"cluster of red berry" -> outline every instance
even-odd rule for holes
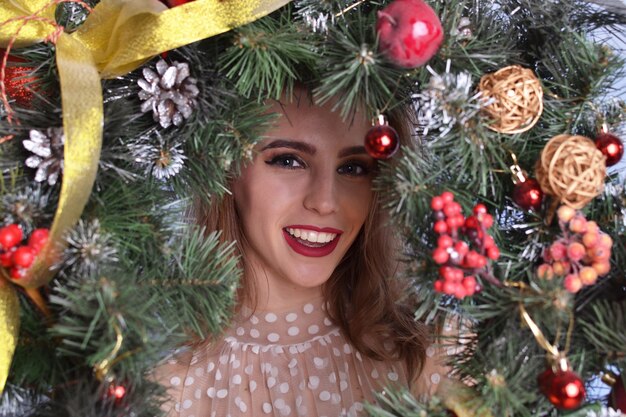
[[[26,245],[20,245],[24,239],[24,235],[20,226],[16,224],[11,224],[0,229],[0,266],[10,269],[10,276],[16,280],[24,276],[27,269],[31,266],[34,261],[36,256],[47,242],[49,233],[48,229],[42,228],[36,229],[32,232]]]
[[[578,292],[582,287],[594,284],[600,276],[606,275],[610,270],[610,263],[611,249],[613,242],[610,236],[602,232],[594,221],[588,221],[582,214],[567,206],[561,206],[557,212],[560,227],[563,235],[542,252],[544,263],[538,267],[537,274],[540,278],[551,280],[555,276],[565,277],[563,284],[566,290],[572,293]]]
[[[434,212],[435,222],[433,228],[438,235],[437,246],[434,250],[432,256],[434,261],[441,266],[439,270],[440,279],[434,281],[434,289],[439,292],[452,295],[459,299],[470,296],[481,289],[475,278],[488,269],[488,258],[494,260],[499,259],[500,253],[493,238],[486,232],[493,224],[493,219],[483,204],[477,204],[473,209],[473,214],[467,218],[463,217],[461,205],[454,201],[454,194],[447,191],[431,199],[431,207]]]

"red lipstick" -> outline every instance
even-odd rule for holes
[[[318,247],[311,247],[300,242],[297,238],[293,236],[286,229],[283,229],[283,234],[288,244],[296,253],[309,257],[321,257],[331,254],[336,247],[340,238],[342,231],[334,228],[319,228],[314,226],[294,225],[290,225],[288,228],[309,230],[326,233],[336,233],[337,235],[333,240],[322,246]]]

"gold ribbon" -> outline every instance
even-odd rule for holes
[[[15,290],[9,282],[4,280],[0,279],[0,394],[3,391],[11,365],[13,355],[17,342],[19,326],[19,301]]]
[[[290,0],[197,0],[169,10],[157,0],[103,0],[94,9],[83,25],[73,34],[61,33],[55,38],[58,28],[54,22],[55,7],[64,0],[5,0],[0,11],[0,46],[26,46],[46,40],[56,40],[56,60],[60,80],[65,138],[63,179],[58,206],[51,226],[49,241],[26,276],[12,282],[26,288],[37,288],[48,283],[54,274],[50,268],[57,258],[62,234],[78,220],[88,200],[96,175],[101,146],[103,117],[102,96],[99,80],[123,75],[137,68],[147,60],[160,53],[222,33],[260,18],[287,4]],[[1,387],[5,380],[0,380]]]

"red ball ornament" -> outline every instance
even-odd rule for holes
[[[21,228],[16,224],[12,224],[7,226],[0,228],[0,249],[8,250],[19,244],[23,238],[23,233]]]
[[[610,394],[609,400],[609,404],[612,408],[620,410],[621,412],[626,413],[626,391],[624,383],[619,376],[613,385],[612,390]]]
[[[514,202],[524,210],[540,210],[543,197],[543,192],[538,181],[532,178],[527,178],[525,181],[515,184],[512,197]]]
[[[388,125],[386,119],[381,114],[375,124],[367,133],[365,139],[365,148],[369,155],[377,159],[389,159],[399,148],[400,143],[398,134],[395,129]]]
[[[565,371],[559,370],[555,373],[550,367],[539,375],[538,380],[539,389],[556,408],[560,410],[572,410],[578,408],[582,403],[586,394],[584,385],[582,380],[574,371]]]
[[[397,65],[404,68],[413,68],[423,65],[434,56],[443,40],[443,29],[440,21],[433,9],[422,0],[395,0],[384,9],[378,12],[376,28],[379,39],[379,50]]]
[[[34,70],[33,67],[13,65],[25,62],[25,60],[15,56],[9,55],[5,69],[5,77],[4,81],[6,93],[9,99],[15,100],[18,105],[26,108],[30,107],[34,96],[33,87],[33,83],[36,79],[31,75]],[[5,50],[0,48],[0,59],[4,59]]]
[[[609,133],[600,133],[595,139],[595,145],[602,153],[606,158],[606,166],[612,166],[619,162],[623,156],[624,150],[624,146],[621,140],[617,137]]]

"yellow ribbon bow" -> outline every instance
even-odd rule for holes
[[[63,178],[58,205],[50,231],[49,242],[42,250],[24,278],[10,281],[27,289],[38,288],[48,283],[53,275],[51,267],[58,255],[58,243],[66,230],[74,225],[79,218],[88,200],[96,175],[102,140],[103,108],[100,80],[123,75],[137,68],[147,60],[163,52],[214,36],[258,19],[287,4],[290,0],[198,0],[170,9],[157,0],[102,0],[93,10],[83,25],[75,33],[57,33],[54,17],[56,6],[65,0],[7,0],[0,9],[0,47],[25,46],[55,38],[56,48],[56,61],[60,80],[65,140]],[[14,289],[5,282],[0,282],[0,334],[15,334],[12,344],[0,344],[0,395],[3,390],[14,349],[18,325]]]

